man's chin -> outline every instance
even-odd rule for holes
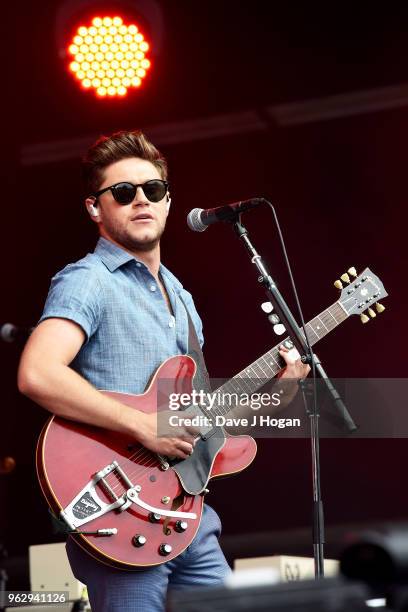
[[[106,229],[100,234],[104,237],[114,242],[119,246],[131,252],[148,252],[154,250],[160,242],[160,239],[163,232],[141,232],[137,235],[137,233],[113,231],[114,230],[108,231]]]
[[[138,241],[133,242],[132,250],[136,251],[140,251],[147,252],[154,250],[157,246],[159,242],[159,239],[155,239],[157,240],[142,242]]]
[[[150,236],[146,236],[142,238],[137,238],[128,236],[122,240],[123,246],[129,250],[134,251],[139,251],[148,252],[154,250],[157,246],[160,240],[160,236],[156,236],[152,237]]]

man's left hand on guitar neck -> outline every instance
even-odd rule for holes
[[[300,356],[296,348],[293,348],[289,350],[282,344],[279,349],[279,352],[286,364],[285,368],[278,374],[277,378],[299,380],[306,377],[310,371],[310,365],[305,364],[301,361]]]
[[[310,366],[301,362],[299,352],[294,348],[288,349],[282,345],[279,348],[279,352],[286,365],[275,378],[270,381],[262,390],[265,393],[272,394],[278,392],[280,396],[280,402],[278,406],[274,405],[264,406],[257,412],[260,415],[267,415],[272,416],[283,411],[289,406],[296,396],[299,389],[298,381],[306,377],[310,371]],[[237,419],[244,419],[249,417],[254,414],[248,407],[247,403],[242,405],[238,405],[230,411],[228,416]],[[247,433],[251,433],[248,428],[239,426],[230,427],[226,426],[225,429],[232,435]],[[279,381],[279,390],[278,387],[278,379]]]

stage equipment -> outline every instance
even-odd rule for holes
[[[5,342],[10,343],[21,340],[27,340],[27,339],[34,329],[34,327],[25,327],[17,326],[11,323],[5,323],[0,326],[0,336],[1,340]]]
[[[15,461],[14,457],[8,456],[3,456],[5,457],[0,457],[0,475],[7,474],[11,473],[15,469],[16,465],[16,461]]]
[[[387,523],[377,528],[346,534],[347,547],[341,555],[341,562],[340,567],[341,571],[346,577],[356,580],[362,580],[371,584],[373,588],[381,590],[383,584],[397,584],[408,585],[408,523],[392,524]]]
[[[248,577],[239,583],[239,572],[234,580],[228,580],[224,587],[209,588],[191,591],[177,591],[171,594],[171,611],[184,612],[199,612],[208,609],[224,612],[246,610],[275,610],[293,612],[314,612],[332,610],[338,612],[353,612],[357,610],[379,609],[398,612],[408,612],[408,523],[392,524],[386,523],[374,528],[350,532],[345,534],[343,551],[340,556],[340,565],[341,577],[320,579],[315,581],[303,580],[301,575],[291,571],[290,581],[283,584],[275,584],[260,571],[258,576]],[[246,567],[257,564],[257,559],[242,559]],[[268,563],[268,567],[279,568],[279,564]],[[287,576],[281,574],[281,579],[288,580]]]
[[[329,578],[323,580],[297,581],[275,585],[267,584],[254,586],[232,587],[223,587],[184,591],[176,591],[171,594],[170,612],[221,612],[261,611],[268,612],[326,612],[330,610],[338,612],[360,612],[367,611],[366,601],[370,595],[368,588],[363,584],[348,582],[341,578]]]
[[[85,585],[75,578],[69,564],[65,548],[65,543],[51,543],[49,544],[33,545],[29,547],[30,580],[31,590],[35,592],[48,592],[52,591],[59,592],[68,592],[68,600],[72,602],[81,599],[85,593]]]
[[[103,0],[97,2],[90,0],[71,0],[62,4],[57,15],[56,31],[59,54],[66,64],[68,70],[83,90],[93,91],[100,98],[123,98],[131,90],[140,88],[152,65],[152,56],[158,56],[163,29],[163,20],[160,8],[156,0],[121,0],[113,5]]]
[[[126,24],[120,16],[95,17],[90,24],[80,26],[68,48],[68,52],[72,59],[69,68],[84,89],[93,89],[98,96],[122,96],[126,95],[130,87],[140,87],[150,65],[150,60],[145,57],[150,46],[135,23]]]
[[[241,201],[218,207],[206,210],[197,208],[191,210],[187,217],[187,224],[191,230],[201,232],[205,230],[208,226],[221,221],[234,221],[239,213],[241,213],[256,207],[267,202],[262,198],[254,198],[249,200]]]
[[[270,569],[275,572],[279,582],[288,582],[312,579],[314,576],[314,559],[309,557],[282,555],[275,555],[261,557],[239,558],[234,560],[234,569],[236,570],[237,578],[235,582],[239,585],[240,574],[249,570],[253,572]],[[324,559],[324,565],[325,575],[331,577],[337,576],[339,572],[339,561],[334,559]]]

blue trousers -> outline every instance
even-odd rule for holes
[[[76,578],[87,585],[92,612],[164,612],[168,589],[185,589],[199,586],[220,585],[222,581],[231,571],[218,543],[221,527],[220,519],[215,511],[208,505],[204,505],[202,520],[196,536],[191,544],[186,550],[173,560],[158,566],[135,572],[122,571],[105,565],[96,561],[84,551],[70,537],[67,542],[67,552],[72,570]]]

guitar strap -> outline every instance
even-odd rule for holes
[[[197,369],[194,379],[194,388],[197,390],[202,390],[205,392],[211,392],[211,385],[208,370],[207,370],[204,357],[199,341],[194,324],[192,320],[188,309],[183,299],[179,296],[181,301],[185,309],[187,314],[189,330],[188,345],[188,353],[195,361]]]

